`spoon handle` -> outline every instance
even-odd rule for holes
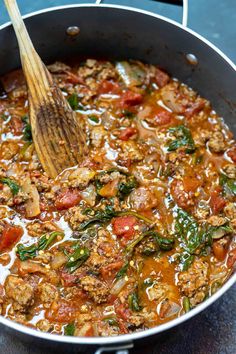
[[[47,70],[37,53],[28,34],[27,30],[21,16],[16,0],[4,0],[6,6],[13,26],[16,34],[20,51],[20,55],[23,69],[28,85],[30,83],[37,82],[37,88],[35,85],[31,85],[31,89],[35,91],[30,93],[34,94],[40,95],[39,99],[42,99],[45,93],[45,89],[49,89],[49,75],[47,75]],[[39,90],[38,85],[42,86],[43,90]]]

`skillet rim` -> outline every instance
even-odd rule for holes
[[[201,312],[216,301],[218,299],[230,288],[236,283],[236,272],[234,272],[224,285],[214,294],[205,301],[189,312],[179,317],[161,325],[138,332],[111,337],[73,337],[41,332],[0,316],[0,323],[23,334],[30,335],[37,338],[44,339],[49,341],[72,344],[108,345],[117,344],[126,344],[130,343],[134,340],[158,334],[168,330],[188,320]],[[230,59],[215,45],[201,35],[177,22],[166,17],[149,11],[143,10],[133,7],[120,5],[106,4],[96,4],[85,3],[81,4],[73,4],[57,6],[43,9],[32,12],[22,16],[25,19],[49,12],[72,8],[87,8],[85,7],[109,8],[134,12],[145,15],[150,16],[169,23],[176,27],[178,27],[205,43],[222,57],[228,65],[230,65],[236,73],[236,66],[231,59]],[[0,26],[0,31],[12,25],[10,21]]]

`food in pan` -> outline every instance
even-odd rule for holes
[[[30,127],[26,86],[21,71],[15,71],[3,77],[0,104],[1,115],[0,174],[0,303],[2,316],[45,332],[77,336],[112,336],[139,331],[159,325],[187,312],[216,292],[232,273],[236,257],[235,229],[236,225],[236,145],[232,134],[207,100],[157,67],[137,61],[108,62],[89,59],[70,65],[58,62],[48,67],[75,112],[86,134],[89,153],[79,166],[66,170],[53,181],[42,170],[35,151]]]

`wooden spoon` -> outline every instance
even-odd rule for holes
[[[30,115],[30,120],[33,138],[37,154],[43,168],[48,175],[53,178],[66,168],[76,165],[80,161],[87,151],[85,134],[80,127],[75,113],[71,108],[60,90],[54,83],[51,75],[35,50],[23,21],[17,5],[16,0],[4,0],[15,31],[19,47],[22,66],[28,88]]]

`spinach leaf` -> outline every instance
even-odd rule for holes
[[[186,147],[185,152],[188,153],[193,153],[195,150],[195,144],[190,131],[188,128],[182,125],[179,125],[179,126],[172,128],[169,129],[169,132],[173,134],[176,138],[175,140],[171,141],[169,145],[168,146],[168,151],[174,151],[181,147],[185,146]]]
[[[129,176],[126,182],[121,182],[118,187],[119,193],[119,198],[122,199],[129,195],[133,189],[137,188],[138,184],[138,183],[134,176]]]
[[[233,230],[229,224],[224,224],[226,225],[216,226],[212,226],[209,228],[209,232],[213,240],[214,239],[218,239],[222,237],[227,234],[229,234],[233,232]]]
[[[67,324],[64,328],[64,335],[71,336],[73,336],[75,331],[75,325],[72,323]]]
[[[159,235],[159,233],[150,230],[141,234],[141,235],[128,244],[125,249],[126,253],[132,253],[137,244],[138,244],[146,238],[149,237],[153,237],[153,238],[156,242],[161,250],[166,250],[164,251],[170,250],[173,248],[174,244],[174,240],[172,239],[164,238]]]
[[[117,213],[110,204],[105,207],[105,210],[97,210],[93,216],[88,220],[80,224],[79,230],[83,230],[95,223],[102,224],[103,224],[110,221],[113,217],[117,215]]]
[[[205,252],[206,248],[212,244],[211,228],[204,224],[201,228],[193,217],[183,210],[179,208],[177,211],[177,215],[175,223],[175,227],[176,233],[181,243],[181,247],[183,248],[183,252],[179,258],[180,264],[182,264],[183,270],[186,270],[194,260],[194,256],[197,250],[201,252]]]
[[[39,250],[44,250],[48,248],[58,235],[59,236],[63,236],[65,235],[61,232],[55,231],[48,234],[45,234],[41,236],[37,243],[35,243],[29,246],[26,246],[22,244],[18,244],[17,246],[17,250],[16,252],[20,259],[20,260],[24,261],[30,258],[31,259],[37,256]]]
[[[2,183],[8,185],[8,186],[10,189],[14,197],[18,192],[19,192],[20,188],[18,184],[11,179],[9,178],[1,178],[0,181]]]
[[[220,177],[219,183],[223,188],[223,192],[225,195],[234,196],[236,195],[236,180],[232,179],[231,179],[224,174],[221,174]]]
[[[99,118],[96,116],[90,115],[92,116],[88,116],[88,119],[95,123],[99,123]]]
[[[70,105],[73,110],[77,110],[78,108],[79,101],[78,100],[78,95],[74,93],[71,95],[70,95],[67,99]]]
[[[25,125],[23,131],[23,139],[28,142],[32,142],[33,138],[32,139],[32,134],[31,125],[30,125],[28,116],[24,116],[21,118]]]
[[[129,261],[126,261],[126,262],[122,268],[118,271],[116,275],[116,279],[120,279],[124,277],[126,275],[129,265]]]
[[[69,255],[69,259],[67,263],[66,264],[66,268],[70,271],[68,272],[72,273],[82,265],[88,258],[90,254],[90,252],[88,248],[80,246],[81,245],[77,244],[73,253]]]
[[[106,322],[111,326],[119,327],[119,325],[117,319],[112,317],[107,317],[109,318],[104,318],[103,321]]]
[[[129,308],[133,311],[138,312],[142,310],[142,306],[140,306],[139,302],[139,298],[137,293],[135,292],[133,293],[128,296],[128,300]]]

